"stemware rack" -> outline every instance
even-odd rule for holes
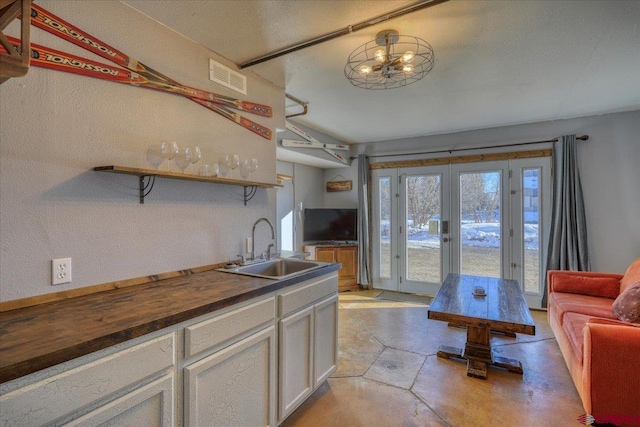
[[[138,176],[139,182],[139,198],[140,204],[144,204],[144,199],[152,191],[156,177],[168,179],[174,179],[214,183],[244,187],[244,205],[255,196],[258,188],[270,188],[283,187],[278,184],[234,179],[221,177],[214,177],[194,175],[177,172],[165,171],[158,170],[111,165],[94,167],[94,171],[130,175]]]

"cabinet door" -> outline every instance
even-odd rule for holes
[[[216,425],[259,426],[275,425],[276,373],[277,364],[275,357],[275,327],[271,326],[205,358],[185,368],[185,425],[205,427]]]
[[[334,295],[318,303],[314,307],[314,327],[315,331],[314,338],[314,389],[324,382],[337,368],[338,348],[338,296]]]
[[[328,262],[337,262],[336,255],[336,249],[334,248],[327,248],[317,247],[316,250],[316,259],[317,261]]]
[[[172,373],[160,379],[139,388],[65,425],[67,427],[104,425],[109,426],[159,426],[166,427],[173,426],[173,393],[174,375]]]
[[[280,370],[279,395],[280,399],[279,408],[280,421],[288,415],[311,394],[313,387],[313,357],[314,307],[311,306],[286,317],[280,321],[280,335],[279,350]]]
[[[337,259],[336,261],[341,263],[342,267],[339,273],[339,279],[345,279],[356,280],[357,270],[357,247],[344,247],[337,249]]]

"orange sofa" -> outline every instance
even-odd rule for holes
[[[640,324],[620,321],[612,310],[616,297],[633,286],[635,292],[640,280],[640,257],[628,269],[625,274],[567,271],[548,271],[548,319],[587,414],[594,416],[596,422],[620,425],[640,425]]]

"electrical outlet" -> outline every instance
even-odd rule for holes
[[[71,258],[63,258],[61,259],[56,259],[52,260],[51,268],[52,278],[52,285],[57,285],[72,282],[72,269]]]
[[[251,237],[247,237],[246,240],[246,246],[245,251],[246,253],[250,253],[251,251],[252,243],[252,239]]]

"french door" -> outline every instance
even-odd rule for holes
[[[529,307],[534,308],[541,308],[543,290],[545,279],[547,252],[551,219],[551,157],[523,159],[510,162],[512,174],[510,181],[511,195],[510,206],[512,222],[511,254],[511,278],[517,279],[522,288]]]
[[[372,176],[374,193],[372,215],[374,288],[405,292],[435,294],[448,272],[503,278],[517,279],[522,288],[529,306],[539,308],[541,304],[550,210],[550,158],[539,158],[456,164],[451,165],[374,170]]]
[[[510,278],[509,265],[509,244],[510,224],[507,205],[509,194],[509,177],[508,160],[497,162],[482,162],[451,165],[451,180],[456,184],[452,186],[451,206],[455,216],[451,224],[452,271],[457,273],[500,278]]]
[[[447,166],[373,170],[372,177],[374,182],[373,213],[373,244],[374,288],[413,293],[435,294],[450,269],[447,230],[449,218],[449,172]]]

